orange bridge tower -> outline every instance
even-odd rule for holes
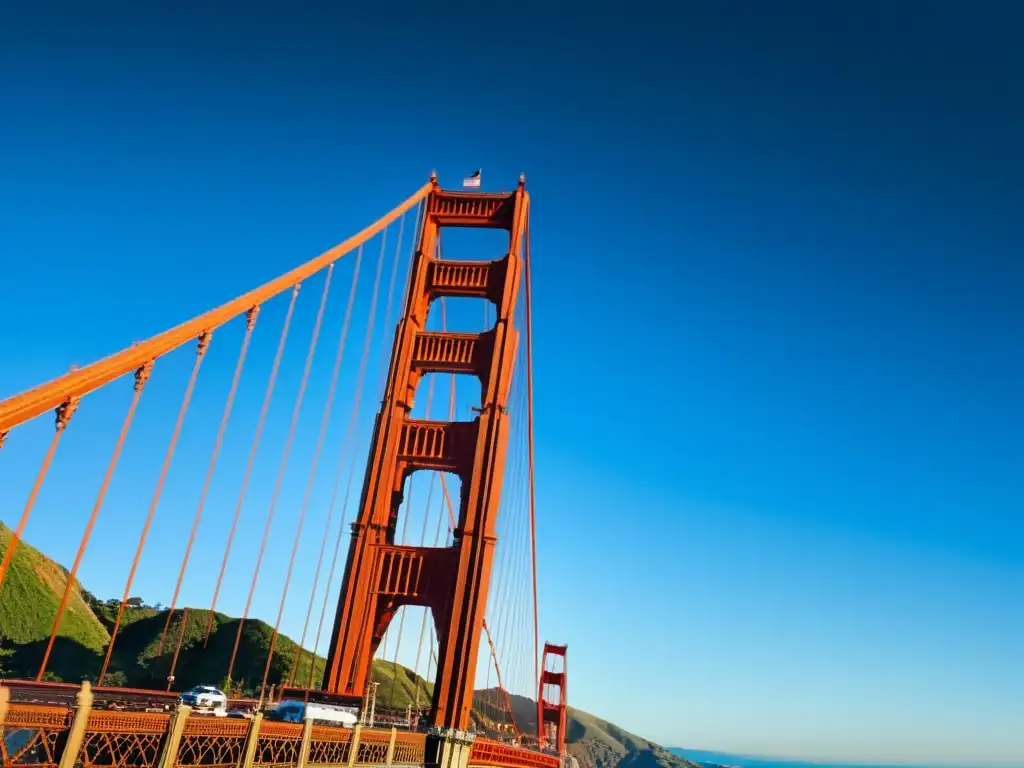
[[[472,705],[477,656],[487,601],[496,537],[495,532],[509,433],[507,406],[519,334],[513,323],[522,270],[521,250],[528,223],[529,199],[522,176],[515,192],[502,194],[442,191],[433,176],[434,189],[429,193],[411,269],[404,312],[398,324],[381,410],[377,415],[330,646],[323,687],[330,694],[359,697],[365,692],[373,657],[393,616],[402,605],[426,606],[431,611],[438,639],[438,663],[432,703],[432,723],[439,728],[465,730]],[[395,534],[407,476],[422,469],[455,473],[462,482],[452,546],[436,548],[396,545]],[[410,418],[418,383],[425,374],[445,372],[474,375],[481,381],[482,402],[473,421],[429,421]],[[441,227],[497,228],[509,231],[508,253],[492,261],[443,261],[437,252]],[[433,300],[443,297],[474,297],[494,303],[496,319],[493,327],[479,334],[425,331]]]
[[[566,753],[567,698],[567,645],[560,645],[545,643],[543,653],[537,702],[538,742],[541,748],[554,748],[560,754]],[[548,658],[561,658],[560,669],[549,669]],[[557,700],[551,702],[550,695],[553,688],[557,690]]]

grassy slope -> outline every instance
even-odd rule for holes
[[[239,620],[225,615],[204,610],[176,610],[171,618],[166,642],[160,647],[169,612],[145,608],[127,608],[124,615],[111,666],[117,684],[138,687],[164,687],[177,640],[182,637],[174,687],[179,690],[201,683],[221,683],[238,633]],[[34,548],[21,541],[0,594],[0,642],[14,653],[2,662],[11,677],[34,676],[67,580],[67,571]],[[692,768],[693,764],[608,722],[580,710],[570,709],[566,740],[582,768]],[[84,674],[98,674],[117,607],[88,600],[76,583],[49,666],[55,677],[77,681]],[[245,621],[235,664],[234,683],[251,694],[261,682],[273,633],[270,626],[259,620]],[[433,686],[405,667],[377,659],[372,669],[380,704],[402,709],[415,700],[418,685],[421,703],[429,700]],[[298,645],[283,634],[277,638],[268,680],[275,684],[289,676]],[[517,724],[525,732],[536,732],[536,703],[528,698],[512,696],[512,705]],[[310,680],[310,655],[302,654],[295,680],[299,686]],[[6,550],[12,532],[0,522],[0,557]],[[323,674],[324,659],[315,657],[312,670],[314,686]],[[208,622],[212,624],[208,642],[205,635]]]
[[[372,679],[380,684],[378,688],[378,700],[388,707],[400,710],[411,704],[418,702],[421,708],[429,704],[433,691],[433,683],[428,682],[411,670],[403,666],[379,659],[375,659],[371,673]],[[417,683],[419,687],[419,698],[416,698]]]
[[[21,540],[10,564],[0,598],[0,640],[5,648],[15,651],[6,666],[14,672],[37,666],[47,643],[60,600],[68,582],[68,571]],[[104,648],[109,638],[108,632],[92,611],[83,596],[81,586],[76,581],[60,626],[57,641],[54,647],[52,668],[58,677],[71,674]],[[5,554],[13,536],[12,531],[0,522],[0,558]]]

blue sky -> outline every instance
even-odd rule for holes
[[[0,394],[11,394],[214,306],[342,240],[412,192],[435,167],[446,185],[482,166],[486,188],[510,188],[525,170],[534,203],[536,401],[542,636],[570,643],[571,702],[663,743],[739,752],[853,760],[1009,761],[1024,754],[1019,725],[1024,717],[1024,447],[1024,266],[1019,214],[1024,174],[1022,57],[1012,35],[1020,21],[984,2],[956,12],[941,5],[861,3],[827,11],[809,3],[679,6],[670,17],[592,4],[586,13],[553,14],[545,7],[428,15],[421,6],[382,17],[309,4],[253,3],[243,12],[192,4],[48,4],[4,12],[0,29],[0,161],[0,257],[8,284],[0,309],[4,347]],[[124,402],[104,395],[61,455],[26,536],[70,563]],[[118,596],[127,564],[109,567],[114,551],[133,546],[165,442],[127,453],[81,574],[95,591]],[[191,518],[195,490],[173,481],[136,592],[167,602],[181,519]],[[169,421],[191,362],[184,356],[154,411],[140,411],[140,435]],[[216,517],[230,518],[247,442],[225,451]],[[5,447],[0,469],[3,488],[33,471],[46,426],[19,452]],[[269,564],[253,614],[273,619],[283,565]],[[229,380],[239,333],[235,328],[210,372]],[[172,471],[202,473],[209,449],[198,443]],[[215,386],[196,407],[212,431],[223,397]],[[296,342],[281,388],[296,390],[305,342]],[[267,499],[277,461],[271,451],[251,493]],[[289,409],[284,395],[265,439],[283,441]],[[0,511],[6,523],[16,519],[27,491],[19,485]],[[300,325],[315,315],[319,284],[304,289]],[[240,544],[239,570],[258,546],[256,522]],[[248,585],[234,580],[224,606],[240,611]],[[268,370],[276,328],[253,351]],[[261,394],[255,386],[238,406],[254,420]],[[185,594],[207,601],[209,586],[197,574]],[[304,606],[288,612],[284,631],[297,635]],[[271,329],[284,313],[280,301],[259,319]],[[340,290],[328,316],[340,325]],[[324,373],[307,397],[323,396]],[[357,362],[359,333],[345,355]]]

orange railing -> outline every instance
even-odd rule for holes
[[[493,766],[497,768],[559,768],[561,761],[559,757],[528,749],[519,748],[487,739],[478,738],[472,745],[470,760],[470,766]]]
[[[309,729],[309,747],[303,760],[304,726],[292,723],[189,714],[183,723],[178,720],[184,713],[121,712],[93,710],[89,707],[8,703],[9,691],[0,689],[0,755],[4,768],[58,768],[69,743],[78,751],[74,764],[89,768],[231,768],[345,766],[368,768],[376,766],[424,766],[426,757],[426,734],[393,729],[347,728],[327,725],[312,725]],[[540,761],[528,762],[521,756],[508,763],[480,763],[511,768],[554,768],[546,756],[534,753]],[[170,737],[176,732],[174,754],[165,754]],[[72,732],[80,731],[77,744]],[[510,754],[527,752],[513,749]]]

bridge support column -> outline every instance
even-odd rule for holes
[[[353,729],[351,737],[347,764],[349,768],[355,765],[358,757],[361,736],[362,724],[356,724]]]
[[[476,737],[466,732],[452,729],[432,729],[427,737],[425,752],[425,768],[468,768],[472,746]]]
[[[386,765],[390,768],[393,764],[393,760],[397,736],[397,728],[393,727],[392,726],[390,734],[390,739],[386,756]]]
[[[84,739],[86,729],[94,698],[89,681],[83,681],[80,691],[76,695],[75,713],[59,763],[59,768],[75,768]]]
[[[305,719],[303,723],[303,727],[299,752],[298,757],[297,768],[306,768],[310,751],[312,729],[313,723],[313,719]]]
[[[260,727],[263,720],[263,712],[256,712],[250,721],[250,726],[246,742],[244,755],[241,768],[252,768],[254,762],[258,744]]]
[[[184,729],[192,708],[183,704],[179,704],[176,709],[170,721],[168,733],[162,749],[157,768],[174,768]]]

